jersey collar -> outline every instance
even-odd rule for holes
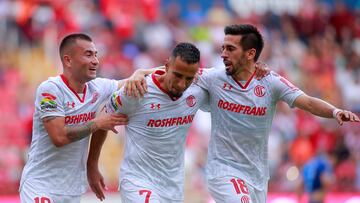
[[[76,91],[70,86],[68,81],[66,77],[62,74],[60,76],[65,85],[72,91],[81,103],[83,103],[85,98],[87,89],[87,85],[85,83],[85,86],[83,92],[82,98],[80,98],[80,97]]]
[[[250,83],[253,78],[254,78],[256,71],[256,69],[253,74],[251,76],[247,81],[244,86],[239,82],[232,76],[232,78],[242,89],[246,89]]]
[[[161,70],[159,70],[155,71],[152,75],[152,79],[155,85],[163,92],[169,96],[172,101],[175,101],[181,97],[174,97],[169,94],[166,90],[161,87],[160,83],[155,76],[155,74],[159,75],[163,75],[165,72]]]

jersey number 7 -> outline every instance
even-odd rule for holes
[[[144,195],[142,194],[146,193],[145,202],[145,203],[149,203],[150,195],[151,195],[151,191],[149,190],[140,190],[139,193],[139,195]]]

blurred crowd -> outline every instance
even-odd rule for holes
[[[93,38],[98,50],[101,64],[98,76],[119,79],[127,78],[136,68],[149,68],[162,65],[171,50],[177,42],[186,41],[195,43],[201,51],[201,66],[205,68],[210,67],[223,68],[220,52],[223,36],[224,25],[239,23],[250,23],[258,26],[265,39],[265,47],[260,59],[271,68],[287,78],[309,95],[321,98],[339,107],[360,113],[360,0],[271,0],[201,0],[197,1],[181,0],[0,0],[0,94],[4,99],[0,99],[0,194],[15,194],[31,138],[32,125],[33,101],[37,85],[48,77],[56,75],[62,70],[58,54],[58,44],[64,35],[75,32],[85,32]],[[269,187],[269,192],[295,192],[296,182],[300,177],[301,167],[312,158],[325,153],[334,152],[336,160],[333,164],[334,183],[330,190],[335,191],[360,191],[360,124],[345,124],[340,127],[335,121],[316,117],[280,103],[274,120],[269,142],[269,160],[271,176]],[[188,136],[186,158],[187,176],[186,191],[201,201],[208,197],[204,179],[204,171],[210,127],[208,114],[200,112]],[[104,174],[108,182],[113,183],[112,187],[116,189],[117,174],[118,163],[121,159],[123,137],[115,135],[110,139],[114,141],[104,148],[107,160]]]

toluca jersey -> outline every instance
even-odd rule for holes
[[[174,98],[169,95],[161,87],[154,74],[165,74],[161,71],[158,72],[145,78],[148,86],[148,91],[143,98],[138,99],[129,97],[124,94],[123,89],[115,92],[109,101],[106,105],[107,112],[126,113],[129,118],[129,122],[125,129],[125,134],[126,140],[124,158],[121,165],[120,174],[120,182],[126,179],[139,186],[150,188],[160,195],[168,199],[179,200],[183,200],[184,170],[184,156],[186,135],[196,113],[199,108],[208,102],[208,94],[201,87],[192,84],[183,94],[180,98]]]
[[[80,140],[66,145],[62,147],[56,147],[52,142],[43,124],[42,119],[49,117],[65,117],[65,126],[80,126],[94,119],[97,111],[101,103],[108,99],[112,93],[118,89],[118,82],[114,80],[104,79],[98,78],[86,83],[85,87],[82,94],[78,94],[69,86],[66,78],[62,75],[50,78],[39,86],[36,93],[35,107],[35,111],[33,119],[33,135],[31,145],[28,156],[28,160],[24,168],[21,180],[21,185],[26,181],[32,185],[35,189],[40,191],[44,190],[54,194],[67,195],[79,195],[85,192],[87,187],[86,166],[88,151],[89,136]]]
[[[209,91],[212,124],[211,135],[208,151],[207,178],[211,179],[226,176],[231,176],[238,177],[243,179],[254,187],[261,190],[267,187],[267,182],[269,178],[268,159],[268,138],[276,108],[276,103],[281,100],[286,102],[291,108],[295,99],[303,93],[284,78],[273,72],[267,76],[260,80],[253,79],[254,75],[247,81],[239,82],[234,80],[232,76],[227,75],[224,68],[218,69],[213,68],[211,69],[201,69],[196,84]]]

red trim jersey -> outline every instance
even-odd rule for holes
[[[286,102],[291,108],[295,99],[304,93],[284,78],[273,72],[259,81],[252,77],[247,81],[236,81],[233,77],[226,74],[225,69],[201,69],[196,84],[209,91],[212,124],[211,135],[208,152],[208,160],[206,169],[207,173],[207,178],[211,179],[226,176],[232,176],[241,178],[256,188],[261,190],[266,187],[269,178],[268,159],[268,138],[276,108],[277,102],[281,100]]]
[[[49,192],[54,194],[65,195],[79,195],[85,192],[87,187],[86,168],[86,163],[88,151],[89,136],[83,139],[58,148],[52,142],[43,124],[42,119],[48,117],[65,117],[65,126],[74,126],[81,125],[95,118],[98,108],[112,93],[118,89],[118,82],[114,80],[104,79],[98,78],[86,83],[83,93],[79,95],[69,86],[65,77],[63,75],[50,78],[39,86],[36,93],[35,107],[35,111],[33,119],[33,134],[27,162],[24,168],[21,180],[21,186],[24,182],[28,182],[36,190]]]
[[[183,94],[180,98],[171,97],[166,91],[161,88],[159,83],[154,74],[146,78],[146,82],[148,86],[148,93],[142,98],[132,98],[125,95],[122,89],[114,93],[110,100],[106,105],[107,112],[126,113],[129,118],[129,122],[125,129],[125,134],[126,140],[124,158],[121,165],[120,174],[120,182],[125,179],[138,186],[150,189],[158,195],[169,199],[183,201],[184,173],[184,156],[186,135],[196,113],[199,108],[208,102],[208,94],[201,87],[192,84]],[[163,74],[164,72],[159,71],[155,74]]]

